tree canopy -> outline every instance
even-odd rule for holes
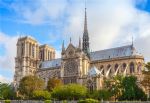
[[[60,86],[62,85],[62,81],[60,79],[54,78],[50,78],[48,81],[47,85],[47,89],[48,91],[52,91],[55,87]]]
[[[142,81],[141,82],[142,86],[146,89],[145,90],[148,94],[149,96],[150,94],[150,62],[148,62],[145,66],[147,70],[145,70],[143,71],[144,77]]]
[[[12,99],[16,96],[15,95],[14,91],[11,85],[6,83],[1,83],[0,81],[0,99]]]
[[[146,98],[146,96],[142,89],[138,87],[137,82],[137,78],[134,76],[127,76],[129,77],[125,77],[123,80],[122,84],[123,88],[122,95],[120,98],[120,100],[145,100]]]
[[[32,97],[32,95],[33,91],[38,90],[43,90],[44,88],[44,81],[41,79],[35,76],[26,76],[22,78],[20,82],[19,88],[19,92],[23,95],[27,97]]]

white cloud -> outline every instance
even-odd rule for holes
[[[148,37],[149,37],[150,33],[150,22],[149,24],[150,18],[150,13],[136,9],[136,5],[142,5],[143,8],[148,0],[92,0],[87,0],[87,9],[88,23],[88,27],[90,39],[90,44],[92,51],[108,48],[120,46],[128,44],[132,43],[131,42],[131,35],[134,35],[135,45],[140,44],[141,40],[145,41],[142,39]],[[79,36],[82,37],[83,32],[84,12],[84,0],[75,0],[71,1],[65,0],[37,0],[35,4],[32,0],[31,2],[24,5],[24,3],[18,3],[16,2],[11,5],[20,15],[24,19],[26,23],[37,25],[38,24],[39,25],[44,23],[57,24],[57,26],[62,26],[61,30],[65,40],[68,41],[70,37],[72,37],[72,41],[77,45]],[[137,49],[149,59],[146,60],[150,60],[147,56],[150,51],[145,47],[148,47],[148,44],[145,44],[143,50],[140,50],[139,46],[137,46]],[[67,17],[63,20],[62,17]]]
[[[90,45],[92,50],[99,50],[109,48],[126,45],[127,44],[131,44],[131,38],[133,34],[136,45],[140,45],[135,47],[145,56],[146,60],[150,60],[150,57],[148,57],[150,50],[146,47],[148,47],[149,43],[144,40],[145,39],[150,36],[150,22],[149,24],[150,18],[150,13],[145,12],[147,11],[142,11],[137,9],[136,6],[137,3],[144,3],[147,1],[127,0],[112,0],[108,1],[104,0],[95,0],[89,1],[87,5],[88,25],[89,34],[90,38]],[[69,7],[67,8],[72,8],[67,11],[70,15],[70,16],[68,20],[68,25],[65,27],[64,32],[65,35],[64,38],[69,39],[70,35],[74,40],[75,44],[77,44],[79,36],[82,36],[83,29],[84,11],[83,12],[84,3],[82,2],[77,2],[76,4],[75,2],[73,7]],[[142,48],[142,50],[139,49]],[[144,45],[143,47],[141,46]]]
[[[12,80],[9,78],[5,77],[1,75],[0,76],[0,82],[5,83],[10,83]]]
[[[16,44],[18,36],[14,36],[13,38],[13,36],[9,36],[1,32],[0,33],[0,46],[3,46],[4,48],[3,53],[4,51],[4,55],[0,55],[0,69],[10,69],[14,70],[15,64],[14,66],[15,62],[16,50]]]
[[[62,1],[58,0],[36,0],[36,2],[31,0],[30,2],[26,2],[26,4],[23,4],[25,3],[21,1],[15,2],[10,6],[14,9],[12,10],[14,10],[19,14],[20,14],[21,17],[23,17],[23,20],[21,20],[22,22],[34,25],[44,24],[42,23],[50,24],[51,22],[51,26],[53,22],[55,24],[59,23],[58,21],[61,17],[61,16],[64,11],[67,4],[67,0],[60,0]]]
[[[56,51],[56,58],[61,58],[61,51],[57,50]]]
[[[145,61],[150,61],[150,50],[149,46],[150,42],[150,35],[147,36],[143,37],[142,37],[135,40],[135,47],[138,49],[139,53],[143,53],[141,54],[145,57]]]

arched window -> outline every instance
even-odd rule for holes
[[[110,68],[112,66],[109,64],[107,67],[107,71],[110,69],[110,73],[109,71],[110,75],[112,72]]]
[[[142,65],[139,61],[137,69],[137,73],[141,73],[141,71]]]
[[[130,64],[130,73],[134,73],[135,69],[134,71],[135,67],[134,69],[134,63],[132,61]]]
[[[43,49],[42,51],[42,59],[44,62],[45,58],[45,54]]]
[[[94,82],[93,84],[92,80],[88,80],[87,83],[87,89],[88,87],[89,91],[93,91],[94,90],[93,86]]]
[[[110,63],[107,67],[107,71],[111,66]]]
[[[40,60],[42,60],[42,51],[40,49]]]
[[[31,42],[29,45],[29,56],[31,56]]]
[[[121,72],[125,72],[123,71],[125,70],[127,65],[125,64],[127,63],[123,63],[121,70]]]
[[[115,69],[115,73],[118,67],[118,64],[115,64],[114,71]]]
[[[21,47],[21,56],[25,55],[24,54],[24,44],[22,42]]]
[[[32,46],[32,56],[34,59],[35,49],[35,48],[36,47]]]

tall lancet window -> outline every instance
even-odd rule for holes
[[[35,52],[35,48],[36,47],[32,46],[32,56],[34,59]]]
[[[134,63],[132,61],[130,64],[130,73],[134,73],[135,69],[134,71],[135,67],[134,69]]]
[[[22,42],[21,47],[21,56],[25,55],[24,54],[24,44]]]
[[[29,56],[31,56],[31,42],[29,45]]]

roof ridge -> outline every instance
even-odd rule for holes
[[[43,61],[41,62],[51,62],[49,61],[59,60],[60,59],[61,61],[61,58],[55,58],[55,59]]]
[[[100,50],[94,51],[89,53],[93,53],[96,52],[109,50],[122,48],[131,46],[133,45],[126,45],[124,46],[123,46],[111,48]]]

